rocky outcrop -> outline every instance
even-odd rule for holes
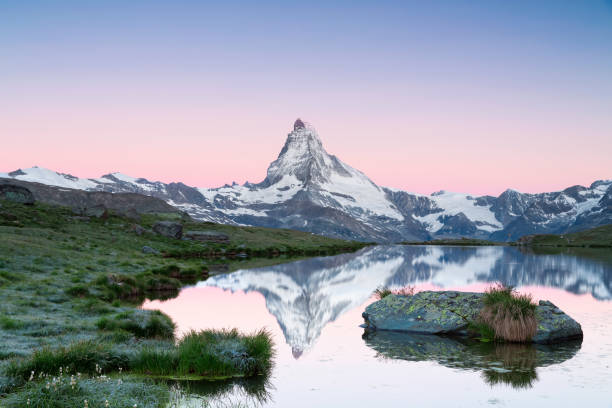
[[[225,234],[215,231],[188,231],[184,233],[184,238],[194,240],[205,242],[210,242],[225,243],[229,242],[229,236]]]
[[[156,233],[160,235],[168,237],[177,239],[181,239],[183,235],[183,225],[177,222],[167,221],[159,221],[154,224],[152,229]]]
[[[117,214],[130,217],[136,217],[140,214],[153,213],[180,213],[179,210],[160,199],[144,195],[132,193],[113,193],[97,191],[87,191],[62,187],[57,187],[43,184],[12,179],[0,179],[0,191],[12,189],[20,189],[20,191],[29,191],[35,201],[72,208],[74,212],[80,215],[100,217],[107,211],[111,211]]]
[[[29,205],[34,204],[35,200],[34,196],[30,190],[22,186],[14,184],[0,184],[0,199],[7,200],[24,204]]]
[[[365,321],[365,327],[369,330],[381,330],[407,332],[416,334],[447,335],[464,337],[469,335],[468,328],[469,324],[476,321],[479,313],[483,306],[483,293],[448,291],[435,292],[431,291],[424,291],[411,296],[396,295],[392,294],[368,306],[362,316]],[[550,302],[542,300],[536,309],[538,328],[532,342],[543,344],[560,342],[566,340],[582,338],[581,326],[574,320]]]

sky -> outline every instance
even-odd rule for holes
[[[440,190],[497,195],[509,187],[524,192],[553,191],[612,177],[612,0],[556,1],[316,1],[80,1],[0,0],[0,172],[37,165],[82,177],[98,177],[113,171],[163,182],[178,181],[197,187],[216,187],[226,183],[264,180],[268,164],[277,157],[297,116],[311,123],[318,131],[326,150],[370,177],[377,184],[425,194]]]

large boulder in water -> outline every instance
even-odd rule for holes
[[[405,332],[418,334],[467,336],[469,323],[476,321],[480,311],[483,307],[483,293],[448,291],[424,291],[411,296],[391,294],[368,306],[362,316],[365,321],[365,327],[369,330],[383,330]],[[536,308],[538,327],[536,334],[532,340],[536,343],[553,343],[570,339],[582,338],[583,334],[580,325],[574,320],[551,303],[543,300]]]
[[[582,332],[580,324],[573,319],[556,306],[551,301],[540,301],[536,311],[538,326],[536,334],[532,340],[536,343],[553,343],[560,340],[573,338],[582,337]]]

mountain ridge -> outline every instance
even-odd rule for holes
[[[97,178],[85,179],[36,167],[0,174],[3,177],[89,191],[130,192],[154,196],[187,212],[196,219],[220,223],[297,229],[338,238],[385,242],[464,237],[502,241],[515,240],[524,235],[540,233],[562,233],[612,223],[612,180],[597,180],[588,187],[572,186],[560,191],[543,193],[522,193],[508,188],[497,197],[439,191],[428,196],[379,186],[361,172],[326,152],[315,128],[297,118],[278,156],[269,166],[264,180],[259,183],[229,184],[216,188],[194,188],[181,183],[165,183],[127,176],[121,173],[110,173]]]

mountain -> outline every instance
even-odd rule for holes
[[[241,270],[232,273],[213,276],[197,285],[216,287],[231,291],[258,292],[264,296],[267,309],[277,320],[296,358],[312,347],[327,324],[336,320],[345,313],[361,306],[371,298],[373,290],[379,287],[399,288],[414,285],[433,285],[440,288],[456,288],[482,283],[502,282],[515,287],[528,286],[540,286],[558,288],[574,294],[590,294],[600,300],[612,300],[612,270],[604,263],[575,255],[536,255],[515,247],[483,247],[471,248],[428,246],[398,246],[372,246],[357,252],[330,257],[312,258],[301,261],[261,268]]]
[[[85,179],[36,167],[0,174],[3,177],[89,191],[130,192],[153,196],[185,211],[195,218],[220,223],[296,229],[339,238],[383,242],[463,237],[489,239],[500,241],[515,240],[524,235],[540,233],[564,233],[606,224],[612,224],[612,180],[596,181],[588,187],[574,186],[558,192],[527,194],[508,189],[498,197],[480,196],[442,191],[427,196],[378,186],[363,173],[326,152],[316,129],[299,119],[295,122],[277,159],[270,164],[265,178],[261,183],[227,184],[218,188],[194,188],[181,183],[164,183],[113,173],[92,179]]]

